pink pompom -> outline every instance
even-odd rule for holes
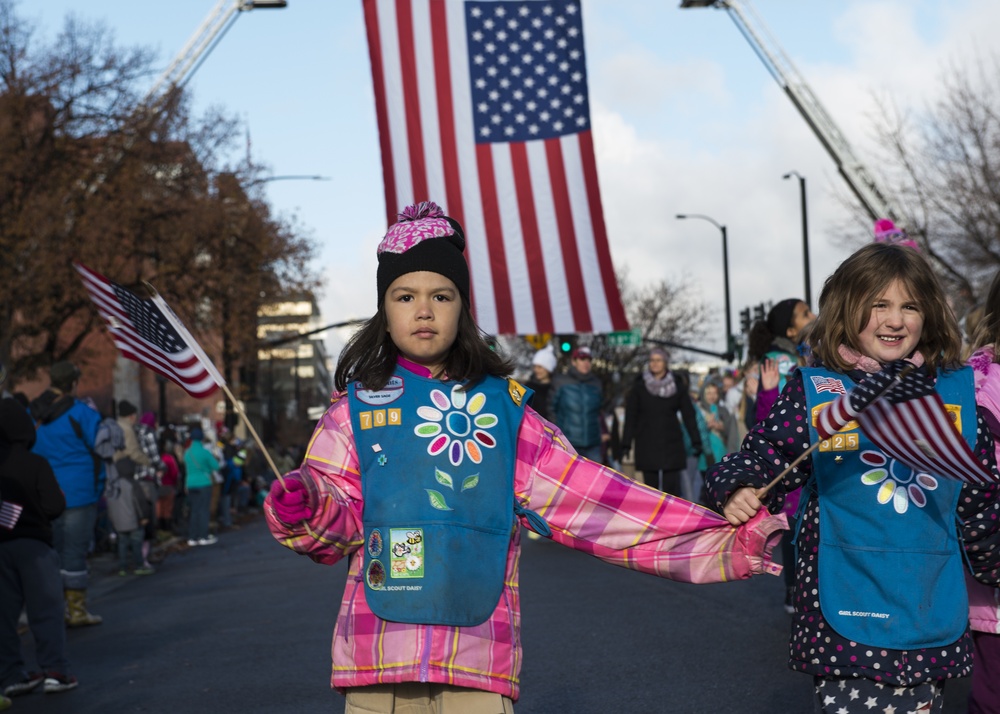
[[[425,218],[437,218],[445,216],[442,210],[437,204],[432,201],[423,201],[416,204],[410,205],[405,208],[397,216],[399,222],[419,220]]]
[[[874,225],[874,234],[877,238],[889,234],[898,232],[898,230],[893,222],[888,219],[878,219]]]
[[[880,219],[874,223],[874,234],[875,242],[886,243],[913,248],[919,251],[919,247],[917,243],[907,235],[905,231],[897,227],[894,222],[888,219]]]

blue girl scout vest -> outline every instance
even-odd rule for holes
[[[517,435],[531,391],[512,381],[489,376],[466,391],[462,383],[428,379],[398,368],[383,390],[366,390],[357,381],[349,386],[350,412],[360,466],[363,498],[364,557],[363,570],[367,601],[372,611],[383,620],[409,623],[460,626],[478,625],[490,617],[502,596],[508,549],[515,523],[514,474]]]
[[[944,476],[916,471],[884,454],[853,422],[822,444],[812,458],[819,505],[820,539],[818,559],[819,599],[823,615],[837,633],[855,642],[882,648],[908,650],[949,645],[960,639],[968,624],[968,605],[956,510],[962,483]],[[977,436],[977,416],[970,368],[940,373],[935,386],[965,440],[973,447]],[[817,368],[802,369],[812,441],[819,440],[815,426],[819,412],[837,396],[836,381],[847,391],[854,385],[845,375]]]

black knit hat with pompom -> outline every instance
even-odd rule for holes
[[[458,221],[444,215],[443,211],[433,202],[428,201],[409,206],[398,214],[398,221],[389,229],[378,248],[378,258],[377,287],[379,308],[383,304],[386,291],[397,278],[408,273],[420,271],[434,272],[449,278],[457,287],[465,303],[468,304],[470,281],[468,266],[464,256],[465,243],[464,232]]]

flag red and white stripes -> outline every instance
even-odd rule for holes
[[[434,200],[465,227],[475,319],[486,332],[497,334],[604,332],[629,329],[614,276],[601,204],[591,130],[579,2],[570,0],[504,2],[425,0],[363,0],[379,125],[388,222],[393,223],[399,209],[420,200]]]
[[[8,530],[12,530],[16,524],[23,510],[23,506],[9,501],[0,501],[0,527]]]
[[[146,299],[141,298],[119,285],[81,264],[74,263],[90,296],[107,325],[114,342],[124,356],[146,366],[181,386],[190,395],[197,398],[206,398],[224,384],[224,380],[213,363],[190,333],[158,294]]]
[[[884,452],[914,469],[979,485],[995,482],[996,478],[974,455],[952,420],[940,396],[934,389],[934,381],[925,374],[909,368],[900,372],[898,377],[882,372],[862,381],[830,403],[817,417],[816,429],[820,440],[826,440],[856,419],[862,431]]]
[[[974,455],[952,421],[939,394],[933,393],[928,395],[893,404],[885,399],[876,401],[858,417],[861,428],[870,439],[889,455],[916,470],[949,477],[970,483],[982,485],[995,482],[995,478]]]
[[[851,405],[850,394],[842,394],[818,414],[816,427],[818,435],[821,440],[826,440],[839,431],[858,416],[857,410]]]

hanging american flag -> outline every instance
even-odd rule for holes
[[[866,436],[888,455],[916,470],[949,477],[975,484],[988,484],[997,480],[975,456],[953,422],[929,375],[917,370],[904,370],[896,377],[893,368],[886,372],[881,372],[857,384],[852,390],[833,401],[817,418],[817,432],[821,439],[827,439],[855,419]]]
[[[114,342],[124,356],[146,366],[181,386],[187,393],[196,398],[206,398],[224,383],[224,379],[190,333],[158,294],[144,299],[79,263],[74,264],[90,296],[107,325]]]
[[[0,501],[0,527],[8,530],[12,530],[16,524],[23,510],[23,506],[9,501]]]
[[[374,85],[384,173],[387,219],[391,223],[401,207],[422,200],[435,200],[465,227],[474,313],[482,329],[495,334],[605,332],[629,329],[614,275],[599,192],[591,128],[580,3],[574,0],[519,1],[363,0]]]

